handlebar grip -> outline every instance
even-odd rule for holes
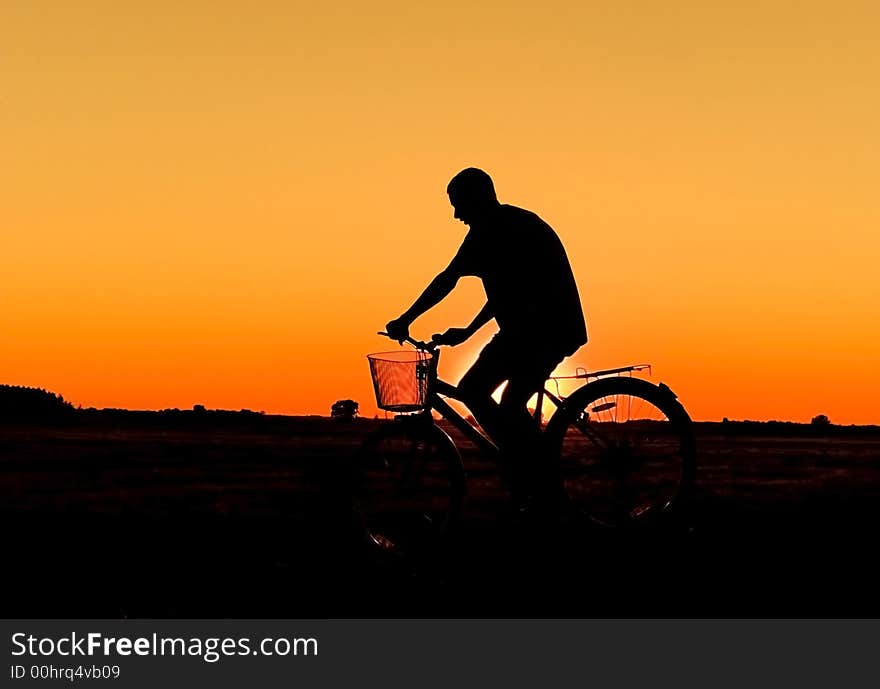
[[[416,340],[410,336],[408,336],[402,340],[397,340],[400,342],[406,342],[423,351],[431,351],[436,349],[438,345],[432,342],[428,343]],[[384,331],[378,331],[377,334],[393,339],[398,339],[393,337]]]

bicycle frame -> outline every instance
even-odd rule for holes
[[[452,399],[465,403],[459,395],[457,387],[444,381],[437,376],[440,352],[437,346],[407,338],[406,341],[418,349],[430,353],[432,357],[428,372],[428,396],[424,410],[417,415],[433,423],[432,410],[435,410],[481,450],[488,455],[497,455],[499,449],[497,445],[489,436],[482,432],[458,413],[444,398]],[[555,395],[545,388],[538,392],[538,402],[535,414],[536,420],[540,423],[543,400],[546,397],[556,406],[557,410],[564,408],[564,401],[561,396]],[[585,373],[583,376],[572,376],[587,378]]]
[[[434,422],[430,411],[435,410],[486,454],[497,455],[499,448],[486,434],[482,432],[460,415],[441,395],[461,401],[457,395],[457,388],[436,377],[434,372],[434,379],[429,382],[429,393],[428,402],[424,414]]]
[[[493,456],[499,454],[499,448],[493,440],[460,415],[444,398],[452,399],[465,403],[459,396],[457,387],[437,377],[440,354],[439,346],[432,343],[424,343],[407,336],[406,341],[417,349],[432,354],[431,362],[428,368],[428,396],[424,410],[415,416],[434,424],[432,410],[435,410],[481,450],[485,453]],[[552,416],[565,410],[567,405],[558,388],[560,380],[594,380],[607,376],[651,369],[650,364],[637,364],[629,366],[590,372],[583,368],[577,368],[575,375],[550,377],[557,385],[557,394],[553,394],[546,386],[536,392],[537,402],[534,413],[534,419],[540,425],[542,418],[544,398],[548,399],[556,408]],[[604,439],[590,425],[575,419],[578,429],[594,442],[600,445],[604,444]]]

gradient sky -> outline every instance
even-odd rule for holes
[[[580,288],[592,342],[561,369],[650,362],[697,419],[808,419],[822,412],[838,423],[880,423],[880,267],[880,88],[880,6],[875,2],[629,2],[330,3],[132,0],[128,2],[5,0],[0,6],[0,321],[0,382],[48,388],[83,406],[248,408],[270,412],[326,414],[335,399],[354,397],[368,415],[376,412],[364,354],[390,347],[374,332],[406,308],[455,251],[467,228],[453,220],[444,186],[458,169],[476,164],[493,174],[501,201],[533,209],[554,226],[567,247]],[[418,337],[469,321],[482,302],[480,282],[468,278],[446,302],[414,325]],[[443,376],[456,380],[491,332],[490,326],[443,361]]]

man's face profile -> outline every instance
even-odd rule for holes
[[[450,194],[449,198],[454,210],[454,218],[469,226],[471,226],[479,212],[477,205],[473,199],[467,198],[460,194]]]

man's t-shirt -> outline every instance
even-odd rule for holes
[[[585,322],[576,284],[564,247],[553,229],[532,212],[509,205],[500,205],[492,217],[482,224],[471,227],[449,268],[459,275],[470,275],[480,277],[499,328],[500,335],[526,347],[568,356],[587,341]]]

